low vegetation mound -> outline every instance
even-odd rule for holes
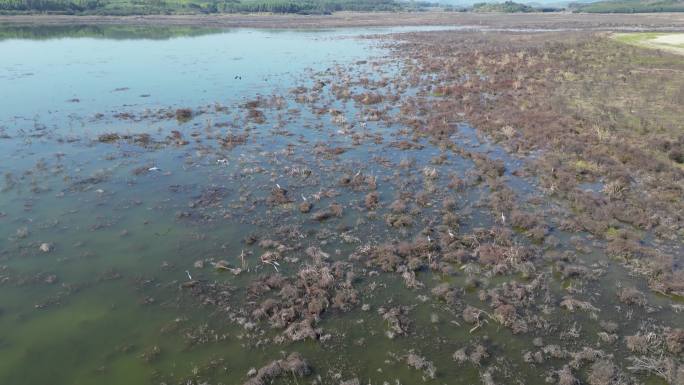
[[[474,4],[472,10],[475,12],[496,12],[509,13],[530,12],[534,12],[534,8],[528,5],[523,4],[512,1],[506,1],[502,3],[489,3],[483,2]]]

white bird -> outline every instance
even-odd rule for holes
[[[506,219],[506,218],[503,212],[501,212],[501,214],[502,224],[505,225]]]
[[[450,229],[449,231],[448,229],[448,235],[452,238],[456,237],[455,236]]]
[[[429,234],[428,236],[427,234],[427,239],[429,243],[432,241]]]
[[[276,182],[276,187],[279,189],[281,189],[281,186],[277,183]]]
[[[217,163],[220,164],[226,165],[228,162],[228,160],[226,159],[219,159],[218,158]]]
[[[187,270],[185,270],[186,273],[190,281],[191,279],[192,281],[192,277],[189,271]]]
[[[303,200],[304,201],[305,201],[306,203],[307,199],[303,194],[301,196]]]
[[[160,171],[161,169],[155,166],[154,166],[150,168],[148,168],[148,171]]]

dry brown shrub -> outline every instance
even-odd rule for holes
[[[646,354],[648,351],[650,344],[648,337],[646,335],[638,334],[634,335],[625,337],[625,343],[627,347],[630,351],[635,353]]]
[[[587,380],[590,385],[609,385],[613,384],[617,374],[617,371],[614,364],[608,360],[599,360],[592,364],[588,375]]]
[[[668,330],[665,334],[665,339],[666,345],[669,351],[674,354],[678,354],[684,351],[684,329],[677,329]]]
[[[633,287],[626,287],[618,290],[617,294],[618,298],[621,302],[626,304],[631,305],[645,306],[647,302],[644,293],[637,289]]]

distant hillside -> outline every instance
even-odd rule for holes
[[[279,13],[328,13],[336,11],[389,11],[404,10],[420,8],[423,3],[417,2],[402,2],[394,0],[0,0],[0,13],[41,13],[122,15],[145,14],[202,13],[268,12]]]
[[[571,3],[568,7],[575,12],[602,13],[638,13],[661,12],[684,12],[684,0],[611,0],[607,1],[600,1],[586,4]]]

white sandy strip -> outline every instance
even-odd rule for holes
[[[662,35],[650,40],[651,43],[658,44],[672,45],[679,46],[684,45],[684,33],[680,33],[676,34],[672,34]]]

